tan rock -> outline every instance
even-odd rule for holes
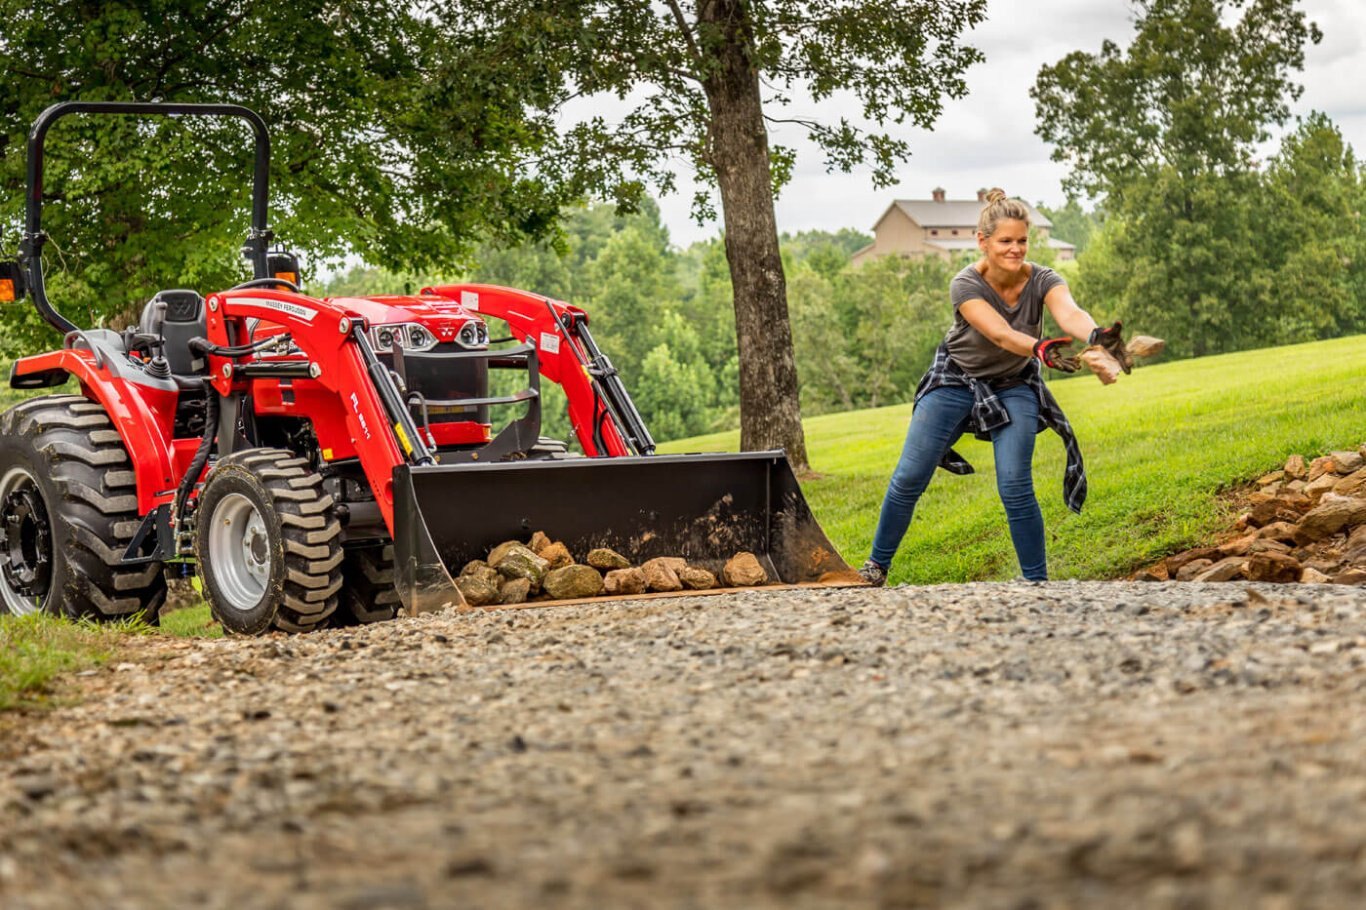
[[[485,578],[477,574],[460,575],[454,580],[457,588],[461,593],[468,604],[472,606],[485,606],[497,602],[499,597],[499,590],[497,586],[489,583]]]
[[[1311,482],[1327,472],[1331,472],[1333,468],[1333,460],[1331,456],[1321,456],[1314,459],[1309,466],[1307,478]]]
[[[722,577],[727,586],[736,587],[761,585],[768,581],[767,574],[755,555],[747,551],[743,551],[734,555],[723,567]]]
[[[646,576],[642,569],[634,567],[609,570],[604,579],[604,590],[607,595],[635,595],[644,593],[647,588]]]
[[[1192,580],[1196,582],[1223,582],[1244,576],[1249,560],[1242,557],[1228,557],[1217,562],[1207,568]]]
[[[1302,570],[1300,562],[1287,554],[1272,552],[1265,552],[1250,556],[1245,571],[1248,580],[1281,583],[1291,583],[1298,580]]]
[[[1159,562],[1147,568],[1141,569],[1134,574],[1133,579],[1137,581],[1145,581],[1158,582],[1170,580],[1170,574],[1167,569],[1165,562]]]
[[[1332,577],[1332,584],[1351,585],[1366,585],[1366,569],[1354,568],[1350,568]]]
[[[1366,462],[1361,453],[1354,451],[1336,451],[1329,454],[1332,464],[1332,470],[1339,475],[1346,475],[1361,469]]]
[[[1282,491],[1292,493],[1299,493],[1303,491],[1306,485],[1305,481],[1301,479],[1296,479],[1283,484]]]
[[[1352,561],[1366,563],[1366,524],[1361,524],[1354,528],[1350,533],[1344,547],[1344,551],[1347,558]]]
[[[1331,490],[1335,493],[1346,496],[1366,495],[1366,468],[1362,468],[1337,481]]]
[[[623,556],[610,548],[597,548],[592,550],[587,554],[586,561],[588,565],[596,569],[607,571],[607,570],[624,569],[630,567],[630,562]]]
[[[1264,486],[1281,481],[1285,478],[1285,470],[1277,470],[1264,475],[1256,481],[1259,486]]]
[[[1304,494],[1312,500],[1317,501],[1324,495],[1333,491],[1340,479],[1335,473],[1323,473],[1315,479],[1308,482],[1303,490]]]
[[[1225,557],[1245,555],[1254,541],[1258,540],[1258,534],[1254,532],[1224,543],[1217,548],[1221,556]]]
[[[1205,558],[1198,558],[1186,562],[1180,566],[1175,575],[1176,580],[1184,582],[1193,580],[1201,573],[1207,569],[1213,564],[1212,560]]]
[[[595,568],[583,565],[570,564],[550,571],[546,574],[542,583],[545,592],[555,599],[569,599],[591,597],[601,594],[605,588],[603,578]]]
[[[530,540],[526,546],[538,555],[541,555],[541,551],[551,544],[550,538],[543,531],[535,531],[532,535]]]
[[[667,557],[659,557],[646,561],[641,568],[645,576],[647,587],[650,591],[662,592],[677,591],[682,589],[682,583],[678,576],[671,559]]]
[[[1295,525],[1291,522],[1279,521],[1263,526],[1258,532],[1258,538],[1290,542],[1294,540]]]
[[[561,542],[554,542],[547,545],[536,554],[548,562],[551,570],[559,569],[574,564],[573,558],[565,544]]]
[[[1161,353],[1165,347],[1165,341],[1151,336],[1141,335],[1135,335],[1130,338],[1125,348],[1130,357],[1149,358]]]
[[[496,545],[490,552],[487,563],[496,569],[502,560],[513,547],[525,547],[520,541],[510,540]]]
[[[1261,527],[1279,522],[1293,522],[1297,520],[1300,514],[1296,509],[1279,497],[1270,497],[1254,504],[1249,514],[1248,524],[1253,527]]]
[[[1121,372],[1121,367],[1118,361],[1107,351],[1099,345],[1093,345],[1084,349],[1079,356],[1081,363],[1094,373],[1101,382],[1106,385],[1114,383]]]
[[[521,544],[508,548],[496,565],[498,572],[507,578],[526,578],[530,583],[530,589],[533,594],[539,592],[543,580],[550,567],[549,563]]]
[[[1309,584],[1323,584],[1330,583],[1331,579],[1323,573],[1311,567],[1304,567],[1299,578],[1300,583]]]
[[[1290,552],[1290,546],[1280,540],[1268,539],[1259,539],[1251,544],[1248,550],[1248,555],[1271,552],[1286,553]]]
[[[1286,462],[1283,469],[1287,477],[1291,479],[1306,479],[1308,471],[1304,456],[1296,454],[1289,457]]]
[[[1298,524],[1295,539],[1298,544],[1303,545],[1332,536],[1345,528],[1366,522],[1366,499],[1356,498],[1334,498],[1324,502],[1305,515]]]
[[[461,570],[460,575],[466,575],[473,574],[479,571],[489,569],[488,563],[483,560],[477,560],[468,561]]]
[[[702,568],[685,565],[676,572],[684,588],[691,590],[706,590],[716,587],[717,580],[714,574]]]
[[[1187,564],[1196,560],[1205,560],[1207,565],[1211,563],[1217,558],[1221,558],[1217,547],[1203,547],[1189,550],[1168,556],[1165,561],[1168,571],[1175,577],[1179,577],[1179,571]]]
[[[503,605],[511,605],[523,603],[529,599],[531,586],[529,580],[524,578],[515,578],[511,579],[505,579],[501,587],[499,597],[499,603]]]

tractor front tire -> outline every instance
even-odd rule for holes
[[[205,595],[213,615],[229,632],[253,636],[277,629],[288,632],[304,632],[321,628],[337,608],[343,556],[341,531],[332,496],[324,491],[322,478],[310,468],[308,460],[285,450],[253,447],[229,455],[216,464],[204,482],[196,512],[195,551]]]
[[[121,559],[140,525],[135,476],[126,448],[102,406],[79,395],[33,397],[0,414],[0,612],[20,615],[38,612],[100,620],[137,618],[154,625],[166,596],[166,585],[159,561],[125,567]]]
[[[333,618],[332,625],[341,626],[379,622],[394,619],[401,604],[395,581],[394,547],[392,543],[380,545],[370,545],[348,548],[343,563],[344,585],[339,608]]]

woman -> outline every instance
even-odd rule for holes
[[[1069,456],[1063,490],[1068,506],[1079,512],[1087,491],[1079,447],[1064,415],[1042,381],[1039,363],[1070,373],[1079,368],[1078,359],[1067,353],[1072,337],[1042,338],[1044,308],[1068,336],[1084,337],[1104,350],[1087,350],[1079,358],[1106,383],[1114,382],[1119,369],[1129,370],[1118,322],[1104,330],[1074,301],[1064,280],[1054,271],[1026,260],[1030,212],[1020,200],[1008,198],[1000,188],[989,191],[976,233],[981,259],[959,272],[950,285],[955,320],[916,391],[914,411],[902,453],[883,502],[871,555],[859,573],[870,584],[881,587],[920,497],[938,465],[958,474],[973,470],[951,447],[965,431],[992,441],[997,473],[997,482],[1023,578],[1033,581],[1047,580],[1044,527],[1032,480],[1033,437],[1046,426],[1062,435]]]

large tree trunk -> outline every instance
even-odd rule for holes
[[[721,196],[727,253],[733,289],[739,359],[742,451],[784,448],[795,470],[809,470],[800,412],[798,382],[774,210],[766,128],[762,113],[758,71],[751,61],[752,33],[744,0],[698,0],[698,12],[702,33],[716,35],[716,40],[703,42],[703,52],[714,60],[703,82],[710,110],[710,155]]]

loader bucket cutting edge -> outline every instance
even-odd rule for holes
[[[680,556],[720,577],[725,562],[738,551],[753,552],[774,582],[793,585],[820,582],[861,583],[817,524],[783,452],[571,459],[446,466],[399,466],[394,469],[396,584],[408,614],[465,604],[452,580],[469,561],[485,558],[492,547],[507,540],[526,541],[535,530],[564,543],[580,562],[595,547],[611,547],[636,566],[656,556]]]

